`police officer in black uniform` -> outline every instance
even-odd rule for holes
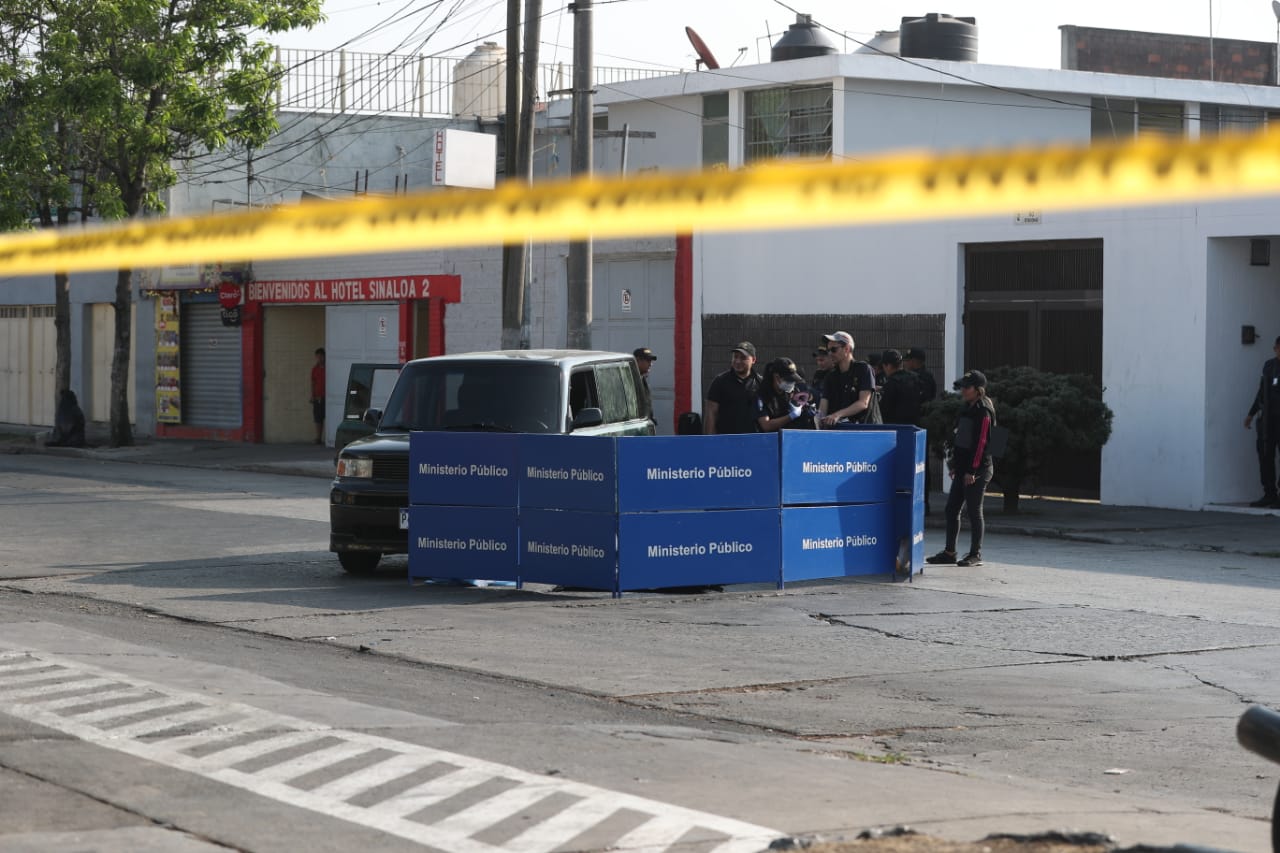
[[[634,350],[633,355],[637,363],[642,379],[642,388],[643,398],[640,402],[642,410],[650,421],[654,421],[651,391],[649,386],[648,375],[653,363],[658,358],[649,347],[641,347]]]
[[[1256,417],[1258,424],[1257,446],[1264,496],[1250,505],[1254,507],[1280,508],[1280,483],[1277,479],[1276,457],[1280,446],[1280,337],[1276,338],[1274,347],[1275,357],[1264,363],[1258,390],[1245,422],[1245,428],[1250,430]]]
[[[784,429],[817,429],[816,408],[812,406],[803,378],[792,359],[781,356],[766,366],[756,403],[757,426],[761,432],[773,432]]]
[[[912,347],[907,350],[903,362],[905,367],[916,375],[920,381],[920,388],[921,404],[926,403],[936,398],[938,394],[937,383],[932,371],[926,367],[926,354],[924,348]]]
[[[716,376],[708,389],[704,420],[704,434],[735,434],[756,432],[756,400],[761,382],[761,376],[755,372],[756,352],[754,345],[744,340],[731,349],[731,368]]]
[[[991,431],[996,421],[994,404],[986,395],[987,380],[984,374],[976,370],[967,372],[955,384],[966,404],[957,417],[952,439],[949,466],[952,482],[949,498],[944,512],[946,523],[946,545],[944,550],[926,560],[930,564],[953,564],[963,567],[982,566],[981,550],[984,534],[983,503],[987,486],[993,477],[994,469],[990,446]],[[967,556],[957,559],[957,546],[961,511],[967,508],[972,543]]]
[[[926,353],[924,349],[919,347],[912,347],[907,350],[904,359],[904,366],[917,377],[921,406],[937,398],[938,394],[937,383],[932,371],[926,366]],[[926,463],[925,480],[925,510],[927,515],[931,513],[929,497],[932,491],[932,475],[931,466]],[[924,427],[922,419],[918,419],[915,425],[919,427]]]
[[[921,415],[921,395],[918,376],[913,372],[903,367],[903,357],[899,351],[892,349],[885,351],[880,359],[885,374],[885,378],[881,392],[880,406],[883,423],[911,426],[917,425]]]

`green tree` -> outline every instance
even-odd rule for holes
[[[1007,452],[995,465],[995,480],[1002,487],[1005,513],[1017,513],[1019,508],[1019,495],[1024,485],[1035,485],[1043,464],[1057,453],[1098,451],[1111,436],[1113,413],[1102,399],[1103,389],[1089,376],[1046,373],[1027,367],[1002,367],[986,371],[989,395],[995,404],[998,424],[1010,432]],[[944,454],[957,416],[964,404],[959,395],[947,393],[926,406],[924,418],[932,450],[940,456]]]
[[[74,69],[67,64],[47,61],[60,53],[39,2],[15,2],[0,9],[0,50],[4,50],[0,70],[0,163],[0,229],[66,226],[78,214],[82,221],[90,213],[84,205],[86,159],[78,126],[67,118],[80,113]],[[69,277],[64,271],[54,273],[56,347],[55,398],[70,387],[71,355]]]
[[[83,153],[84,199],[104,218],[126,218],[162,212],[164,192],[178,181],[172,162],[197,151],[217,151],[230,145],[261,146],[276,129],[274,94],[280,70],[273,58],[273,48],[256,36],[310,26],[320,20],[320,0],[11,0],[3,5],[16,18],[39,18],[44,47],[32,57],[48,85],[42,102],[58,108],[57,126],[70,129],[80,141],[77,150]],[[110,410],[111,444],[118,446],[133,443],[127,398],[133,293],[132,269],[117,270]],[[38,173],[40,164],[31,162],[19,172]],[[35,100],[40,95],[33,90],[24,96]]]

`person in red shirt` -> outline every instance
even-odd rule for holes
[[[322,347],[315,350],[315,363],[311,369],[310,384],[310,399],[312,406],[316,435],[315,444],[323,444],[323,435],[325,415],[326,382],[325,371],[325,349]]]

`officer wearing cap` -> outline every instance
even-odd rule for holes
[[[944,550],[926,560],[930,564],[952,564],[964,567],[981,566],[984,531],[983,505],[986,489],[993,476],[993,461],[990,448],[991,431],[995,424],[995,406],[986,394],[987,381],[984,374],[975,370],[964,374],[955,384],[965,404],[957,418],[951,441],[949,467],[952,483],[944,513],[946,524],[946,544]],[[971,540],[969,552],[962,558],[957,559],[957,544],[962,510],[967,510]]]
[[[829,350],[825,341],[812,352],[815,368],[812,374],[812,379],[809,384],[815,405],[820,402],[823,394],[823,388],[826,378],[829,374],[832,366]]]
[[[654,421],[652,399],[648,379],[648,375],[653,363],[658,358],[649,347],[640,347],[632,352],[638,366],[642,379],[643,398],[640,402],[642,410],[650,421]]]
[[[774,360],[766,366],[756,403],[756,418],[759,432],[773,432],[783,429],[813,429],[817,428],[807,389],[802,388],[803,378],[790,358],[783,357]]]
[[[843,421],[859,423],[881,423],[873,371],[867,362],[855,360],[853,356],[854,340],[848,332],[839,331],[825,336],[833,364],[833,368],[826,378],[820,407],[822,427],[831,427]]]
[[[1245,428],[1250,430],[1256,417],[1258,430],[1257,443],[1261,478],[1264,491],[1263,497],[1250,505],[1254,507],[1280,508],[1280,483],[1277,479],[1276,457],[1280,447],[1280,337],[1276,338],[1274,347],[1275,357],[1264,363],[1258,390],[1245,422]]]
[[[710,385],[704,410],[704,434],[728,434],[753,433],[757,431],[755,404],[762,379],[755,371],[756,353],[754,345],[746,340],[731,348],[731,368],[717,376]]]
[[[882,354],[881,361],[885,374],[880,404],[883,423],[911,426],[916,425],[920,418],[921,408],[919,380],[916,374],[903,367],[903,357],[900,352],[894,349],[888,349]]]
[[[923,348],[911,347],[907,351],[903,359],[904,367],[913,372],[920,379],[920,395],[922,404],[936,399],[938,392],[936,380],[932,372],[926,367],[926,353]]]

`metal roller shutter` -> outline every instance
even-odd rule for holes
[[[241,328],[222,326],[219,304],[188,303],[183,305],[181,311],[181,361],[182,421],[184,425],[223,428],[239,428],[242,424],[242,372]]]

